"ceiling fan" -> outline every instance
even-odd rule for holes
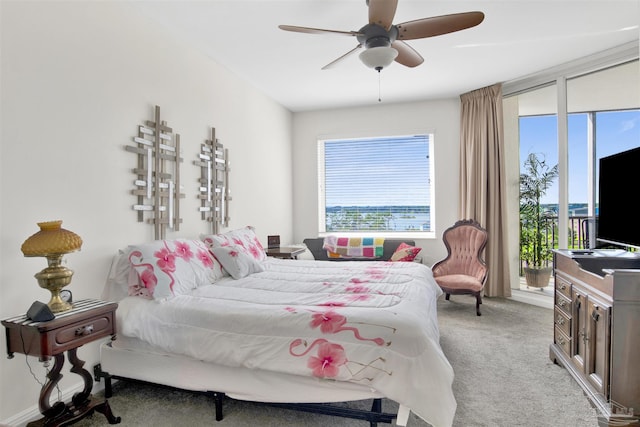
[[[335,34],[356,37],[359,44],[353,49],[321,68],[328,69],[362,48],[366,49],[359,56],[363,63],[379,72],[394,61],[409,67],[416,67],[424,62],[424,58],[404,41],[408,40],[432,37],[462,30],[476,26],[484,20],[484,14],[478,11],[452,14],[414,20],[399,24],[392,24],[396,11],[398,0],[366,0],[368,7],[369,23],[356,31],[346,31],[332,30],[286,25],[279,25],[280,29],[288,31],[315,34]]]

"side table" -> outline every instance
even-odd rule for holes
[[[1,320],[6,330],[6,337],[8,358],[13,358],[15,353],[38,357],[41,362],[48,363],[50,359],[54,358],[54,365],[47,375],[48,380],[41,389],[38,408],[44,417],[28,424],[27,427],[44,426],[63,426],[72,424],[97,411],[104,414],[110,424],[116,424],[121,421],[120,417],[114,416],[106,399],[96,399],[91,395],[93,380],[91,375],[83,366],[85,362],[78,358],[76,352],[80,346],[110,335],[115,339],[115,310],[119,304],[91,299],[74,302],[71,310],[56,314],[55,319],[45,322],[34,322],[23,315]],[[64,362],[65,351],[72,366],[70,371],[81,376],[84,382],[84,389],[74,395],[69,403],[59,402],[50,405],[50,396],[62,376],[60,372]]]
[[[296,259],[297,255],[302,254],[306,249],[299,247],[278,247],[276,248],[272,248],[266,249],[267,256],[284,259]]]

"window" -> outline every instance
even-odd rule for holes
[[[402,233],[424,233],[432,231],[432,152],[433,134],[427,134],[349,139],[318,140],[319,206],[319,232],[366,232],[396,236]]]

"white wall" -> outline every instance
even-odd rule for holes
[[[181,202],[183,222],[181,231],[169,233],[168,237],[194,237],[209,230],[197,211],[200,202],[196,199],[199,168],[192,164],[212,125],[230,153],[231,167],[230,185],[233,198],[230,206],[231,228],[253,224],[264,243],[268,234],[280,234],[284,243],[292,239],[291,113],[210,60],[186,46],[137,13],[135,8],[120,2],[22,2],[0,1],[1,31],[0,250],[0,319],[24,313],[34,300],[48,301],[49,293],[39,287],[33,275],[47,265],[44,258],[24,258],[19,248],[24,240],[38,230],[37,222],[61,219],[64,227],[77,233],[85,240],[81,251],[64,257],[75,272],[70,288],[75,299],[99,298],[113,254],[120,246],[153,239],[152,226],[138,222],[132,208],[135,155],[123,149],[137,133],[137,125],[153,118],[153,106],[160,105],[162,118],[180,135],[183,148],[182,180],[186,197]],[[0,424],[36,408],[40,385],[32,378],[23,355],[7,360],[5,339],[0,341]],[[98,344],[85,345],[78,353],[89,370],[98,361]],[[63,392],[81,383],[80,376],[69,373],[66,363],[60,385]],[[28,361],[39,380],[44,381],[45,370],[32,356]]]
[[[318,236],[317,163],[317,137],[349,137],[400,134],[408,132],[434,132],[434,169],[435,209],[434,213],[436,238],[416,240],[417,245],[423,248],[423,262],[430,265],[446,256],[446,250],[441,240],[442,232],[458,219],[460,101],[456,98],[433,101],[402,104],[382,104],[370,107],[295,113],[293,131],[293,173],[295,178],[293,188],[293,209],[295,221],[293,231],[295,241],[301,241],[307,237],[314,237]],[[411,179],[412,171],[407,170],[407,179]]]

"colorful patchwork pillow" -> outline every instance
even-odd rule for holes
[[[160,300],[187,293],[199,286],[213,283],[224,275],[221,265],[211,254],[205,244],[198,240],[159,240],[146,244],[129,246],[128,259],[140,280],[129,282],[129,294]]]
[[[229,231],[221,234],[209,235],[201,235],[200,237],[210,249],[227,246],[236,246],[240,250],[251,256],[258,261],[264,261],[267,257],[264,248],[257,237],[254,227],[250,226],[247,226],[243,228]]]
[[[235,279],[240,279],[252,273],[264,271],[263,265],[251,255],[246,252],[242,248],[231,245],[226,246],[221,246],[210,249],[213,255],[228,273]]]
[[[414,260],[422,248],[411,246],[403,242],[398,247],[392,256],[391,255],[390,261],[396,262],[397,261],[405,261],[410,262]]]

